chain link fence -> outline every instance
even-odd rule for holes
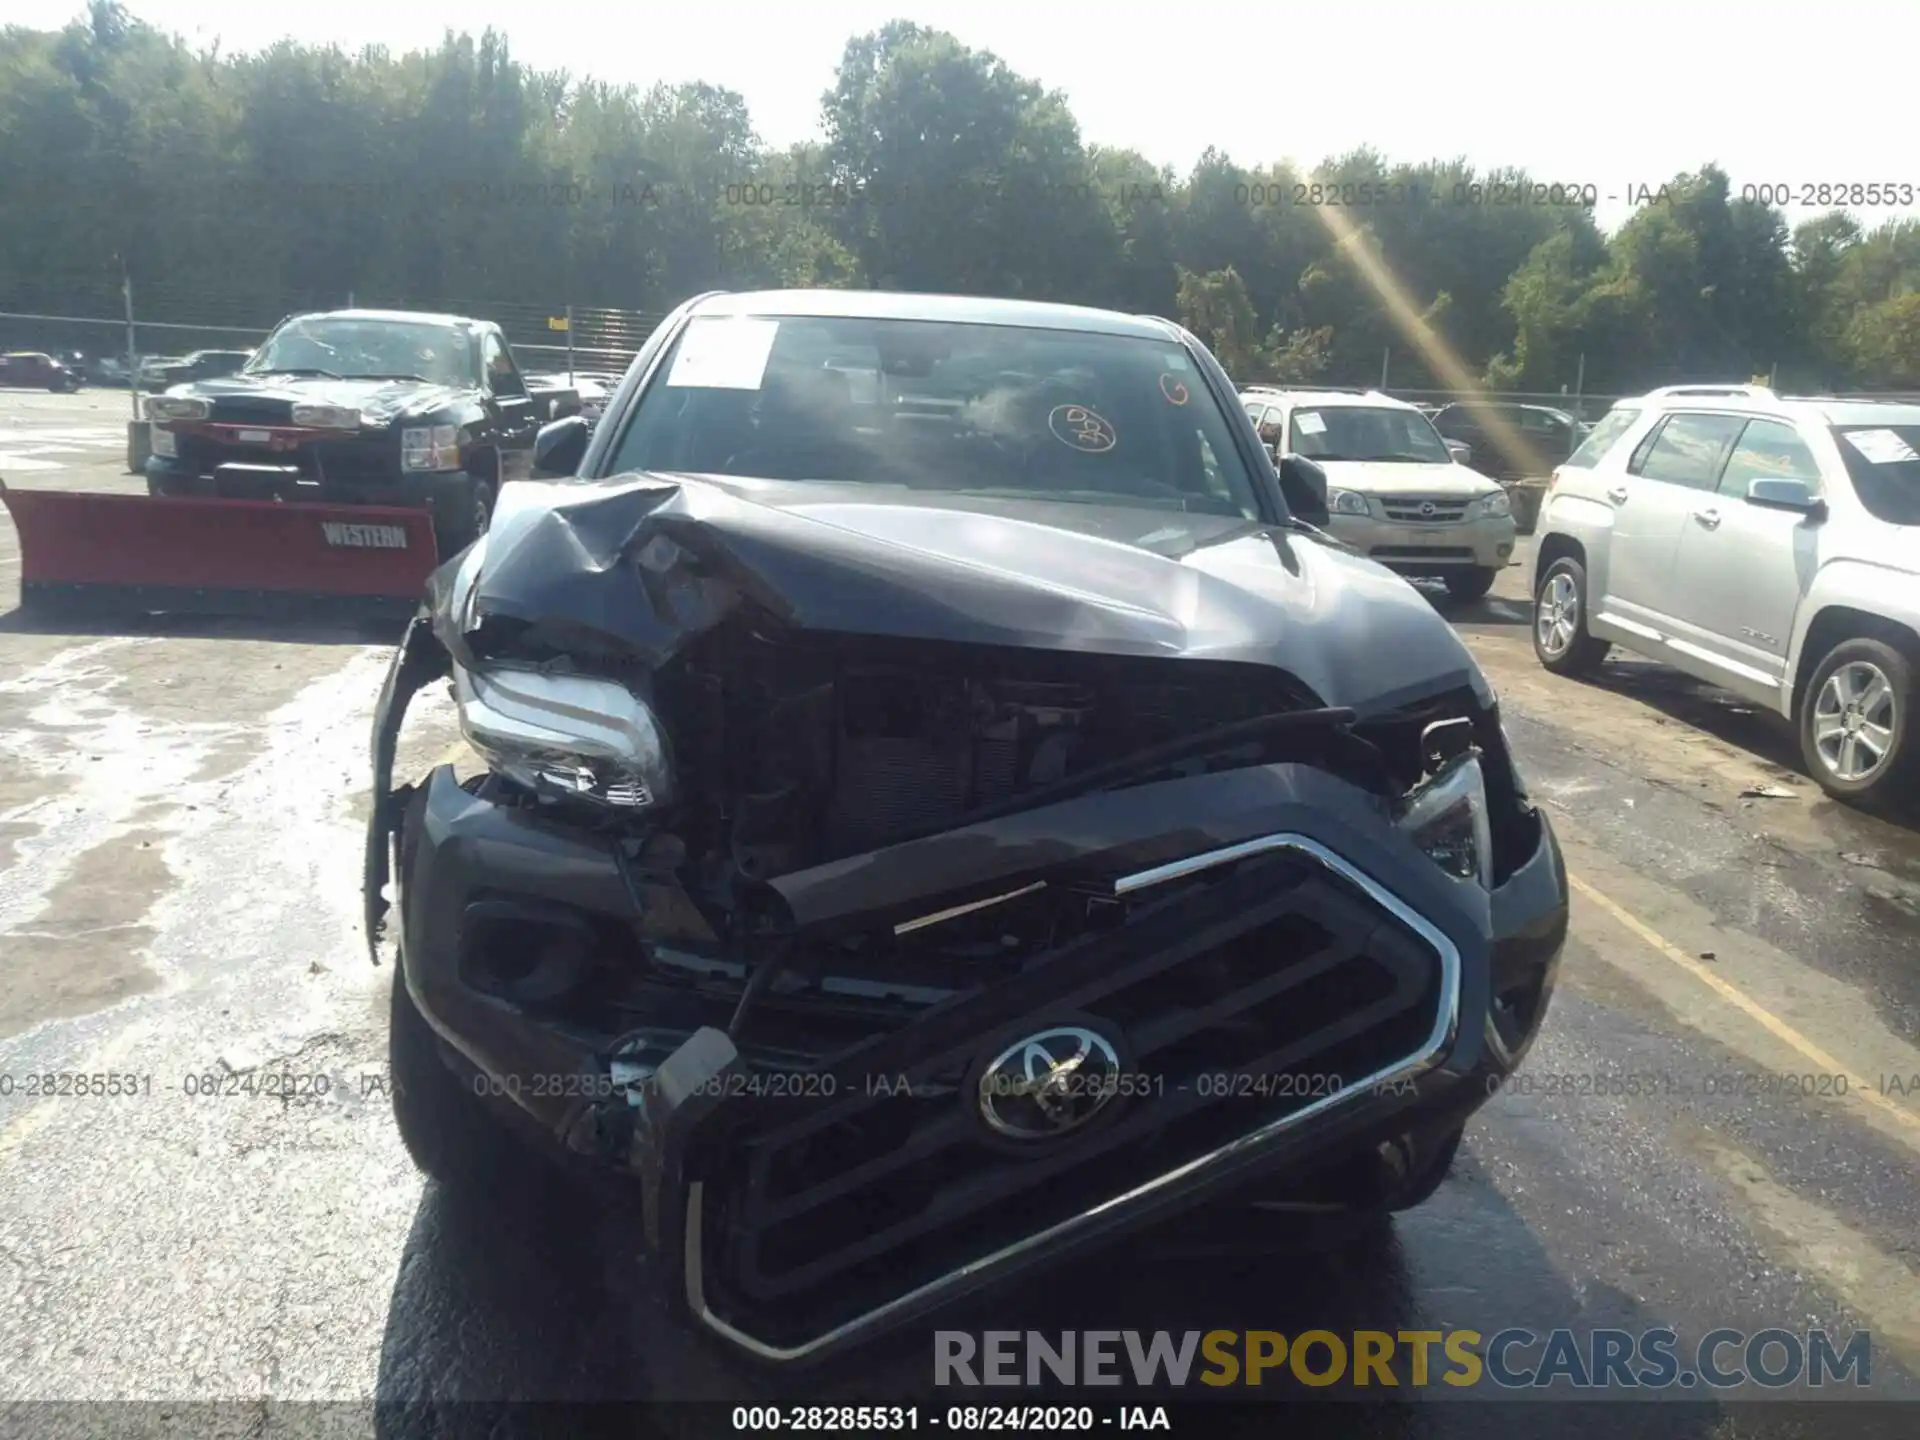
[[[0,351],[25,350],[97,359],[107,356],[120,363],[207,349],[242,349],[255,347],[285,316],[306,310],[349,307],[422,311],[464,315],[499,323],[525,372],[554,375],[576,369],[583,375],[620,375],[665,313],[610,308],[492,301],[470,298],[424,302],[416,297],[352,293],[321,304],[175,293],[156,285],[127,296],[85,293],[77,305],[68,291],[65,305],[45,305],[45,297],[0,288]]]

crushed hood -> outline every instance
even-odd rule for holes
[[[1381,711],[1462,684],[1489,693],[1463,643],[1417,591],[1381,567],[1302,533],[1236,518],[1124,507],[979,498],[885,486],[642,474],[597,481],[522,482],[504,488],[489,534],[434,577],[438,623],[470,631],[492,617],[533,623],[560,644],[571,635],[657,668],[689,641],[745,605],[799,629],[1033,649],[1255,663],[1285,670],[1331,705]]]
[[[251,376],[238,374],[194,382],[180,391],[214,401],[237,396],[257,397],[294,404],[325,404],[358,409],[378,423],[386,423],[401,415],[434,411],[462,402],[476,394],[472,389],[404,379],[335,379],[282,375]]]

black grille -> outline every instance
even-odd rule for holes
[[[316,467],[325,481],[397,481],[400,473],[396,443],[390,436],[375,440],[351,439],[318,441],[313,443]]]
[[[291,401],[251,395],[220,396],[213,401],[211,419],[216,422],[229,423],[261,423],[285,425],[291,423]]]
[[[727,1315],[775,1343],[789,1343],[837,1324],[1020,1238],[1077,1214],[1417,1053],[1435,1025],[1442,969],[1434,948],[1353,885],[1311,860],[1288,854],[1262,858],[1136,911],[1124,925],[1085,936],[1031,962],[1018,974],[844,1055],[831,1066],[833,1100],[743,1105],[707,1186],[707,1286]],[[1056,1023],[1084,1023],[1115,1039],[1135,1093],[1112,1101],[1085,1133],[1020,1151],[987,1131],[973,1102],[976,1066],[1022,1036]]]
[[[177,465],[197,475],[213,475],[220,466],[229,464],[278,468],[295,467],[301,478],[317,478],[308,447],[303,446],[295,450],[279,449],[257,444],[229,443],[200,434],[182,433],[177,438]]]
[[[177,465],[197,475],[214,475],[221,465],[261,466],[298,471],[297,479],[324,483],[397,482],[399,475],[398,457],[391,442],[358,439],[306,440],[293,449],[277,449],[263,445],[230,442],[195,433],[181,433],[177,440]],[[254,488],[265,481],[255,478],[238,482],[238,489]]]
[[[1470,501],[1458,498],[1435,497],[1417,498],[1391,497],[1382,500],[1383,509],[1387,518],[1396,522],[1433,524],[1446,523],[1458,523],[1464,519]]]

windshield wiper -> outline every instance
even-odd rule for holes
[[[271,375],[310,376],[339,379],[343,377],[334,372],[323,369],[304,367],[271,367],[244,371],[243,374],[260,376]]]
[[[408,372],[350,372],[336,378],[353,379],[389,379],[418,381],[424,383],[433,383],[428,377]]]

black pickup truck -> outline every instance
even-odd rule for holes
[[[450,555],[486,531],[502,484],[532,474],[534,439],[541,425],[565,407],[568,395],[528,387],[497,324],[458,316],[397,311],[347,310],[291,316],[281,322],[237,374],[175,385],[147,402],[152,448],[145,469],[150,495],[313,501],[431,509],[439,554]]]

